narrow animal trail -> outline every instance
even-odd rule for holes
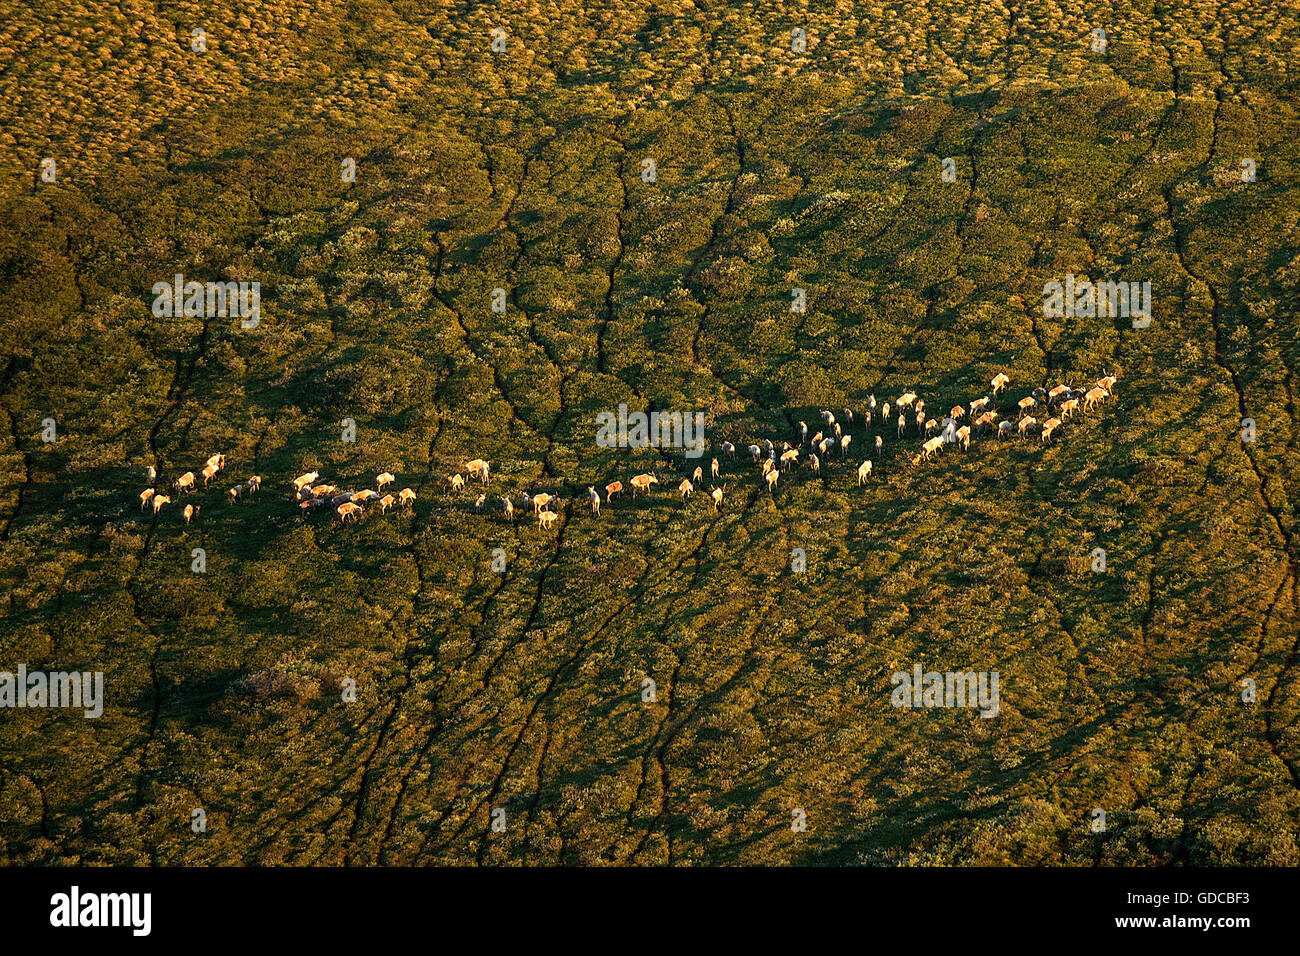
[[[614,295],[616,274],[623,262],[627,249],[626,227],[631,213],[629,202],[629,193],[625,177],[627,159],[626,144],[616,137],[612,140],[620,149],[617,174],[621,194],[617,222],[616,237],[618,245],[617,252],[611,261],[607,272],[604,299],[604,310],[596,336],[596,361],[597,372],[601,374],[609,374],[605,345],[605,339],[609,325],[614,319]]]
[[[711,298],[700,282],[701,273],[716,251],[722,238],[724,225],[734,213],[736,205],[736,196],[740,178],[744,173],[746,158],[744,143],[737,126],[731,103],[714,96],[714,102],[721,107],[727,119],[736,154],[736,173],[730,180],[727,199],[720,215],[713,220],[709,238],[691,265],[683,281],[685,285],[693,290],[702,310],[696,321],[691,343],[692,364],[697,367],[709,367],[700,357],[699,341],[712,307]]]
[[[1043,358],[1044,372],[1039,386],[1049,387],[1052,373],[1052,352],[1046,343],[1040,325],[1034,299],[1029,296],[1024,296],[1026,314],[1029,319],[1032,337]],[[1040,238],[1035,244],[1025,270],[1025,279],[1030,275],[1039,263],[1042,250],[1047,243],[1047,238]],[[1059,223],[1059,203],[1053,215],[1053,222],[1048,231],[1053,232]]]
[[[392,705],[379,728],[375,744],[363,762],[356,800],[352,812],[352,823],[348,838],[349,850],[344,859],[345,864],[352,863],[358,844],[358,838],[372,786],[372,769],[374,761],[390,737],[403,703],[414,683],[414,669],[420,657],[420,647],[417,638],[419,627],[418,616],[431,608],[432,600],[426,593],[426,573],[420,551],[415,545],[419,523],[418,511],[411,522],[412,556],[418,579],[418,587],[411,600],[411,618],[401,652],[404,668],[401,687],[394,693]],[[427,446],[425,476],[421,488],[428,486],[433,474],[436,444],[443,433],[442,421],[439,417]],[[450,374],[449,364],[444,363],[442,375],[431,399],[431,404],[437,408],[445,400]],[[384,840],[391,835],[394,814],[390,811]],[[404,777],[394,804],[399,804],[408,778]],[[441,648],[439,642],[432,653],[435,667]]]
[[[23,446],[19,433],[17,413],[5,402],[3,406],[9,419],[9,437],[15,452],[20,456],[23,467],[23,480],[17,489],[14,507],[5,518],[3,528],[0,528],[0,541],[8,541],[13,524],[22,510],[25,496],[33,485],[33,473],[30,458]],[[17,356],[12,354],[0,379],[0,395],[4,395],[8,390],[17,365]]]
[[[721,699],[731,687],[737,683],[747,671],[749,655],[754,650],[757,635],[771,604],[766,604],[752,618],[753,624],[743,639],[748,649],[742,661],[713,692],[701,695],[690,709],[677,721],[669,724],[653,749],[654,761],[658,777],[658,800],[655,815],[650,822],[644,825],[641,840],[622,862],[631,864],[637,861],[645,851],[656,827],[663,827],[669,818],[672,793],[668,775],[667,752],[681,732],[709,702]],[[671,829],[665,828],[663,832],[668,866],[673,864],[673,856]],[[676,701],[670,700],[669,713]]]
[[[433,692],[432,721],[423,744],[410,760],[402,774],[396,794],[390,807],[379,851],[381,865],[393,862],[385,857],[406,801],[412,778],[418,769],[428,763],[430,751],[450,719],[451,704],[444,702],[445,692],[455,675],[455,670],[448,666],[441,681]],[[489,614],[508,585],[514,583],[513,565],[508,563],[506,572],[497,574],[497,586],[486,594],[479,611],[479,621],[471,630],[470,639],[471,649],[463,661],[470,662],[479,656],[482,632],[488,623]]]
[[[465,349],[472,358],[491,372],[495,389],[510,410],[512,419],[543,440],[549,440],[549,436],[537,426],[527,420],[513,400],[502,378],[499,367],[485,358],[474,347],[464,322],[463,315],[447,296],[446,292],[435,289],[435,298],[452,317]],[[448,250],[443,238],[440,234],[435,237],[438,249],[436,274],[441,275],[442,265]]]
[[[149,650],[150,706],[146,739],[139,749],[139,771],[134,789],[133,810],[138,812],[145,806],[146,788],[162,769],[149,770],[148,764],[155,748],[161,712],[163,692],[157,665],[167,641],[155,626],[147,621],[141,606],[141,592],[145,585],[143,577],[161,512],[156,510],[150,529],[141,547],[133,574],[126,584],[125,590],[130,595],[135,619],[152,638],[152,645]],[[168,419],[179,410],[193,381],[195,370],[207,351],[211,323],[217,320],[204,318],[198,334],[196,346],[188,362],[183,362],[183,352],[177,352],[176,371],[166,397],[169,403],[149,431],[146,439],[160,483],[165,472],[165,464],[157,444],[158,434]],[[158,844],[152,843],[150,849],[152,865],[157,865]],[[182,491],[172,503],[175,508],[181,505]]]
[[[1233,387],[1239,419],[1251,418],[1246,392],[1237,369],[1227,363],[1224,326],[1225,305],[1222,294],[1207,274],[1193,268],[1186,250],[1186,231],[1179,215],[1174,192],[1175,184],[1171,183],[1160,192],[1166,215],[1171,228],[1176,261],[1188,280],[1204,287],[1211,300],[1210,319],[1213,336],[1213,354],[1215,363]],[[1256,479],[1256,496],[1281,542],[1281,550],[1287,571],[1285,579],[1266,610],[1261,628],[1260,651],[1268,624],[1272,618],[1282,589],[1289,588],[1293,616],[1300,608],[1300,602],[1297,598],[1297,585],[1300,580],[1300,562],[1293,531],[1283,518],[1283,512],[1270,493],[1270,478],[1259,462],[1255,449],[1249,443],[1240,442],[1241,449]],[[1277,694],[1287,681],[1290,669],[1300,662],[1300,630],[1297,631],[1281,670],[1271,689],[1264,707],[1265,738],[1276,757],[1286,769],[1293,787],[1300,789],[1300,760],[1283,753],[1281,732],[1273,725]],[[1220,131],[1219,116],[1224,102],[1223,87],[1221,83],[1216,85],[1211,136],[1205,166],[1212,164],[1217,152]],[[1181,94],[1179,81],[1180,71],[1169,50],[1172,77],[1171,88],[1174,99],[1174,111],[1178,108]]]
[[[650,785],[650,765],[652,760],[657,780],[658,797],[653,818],[639,825],[642,833],[635,847],[618,863],[633,863],[644,853],[653,833],[669,819],[672,789],[669,781],[668,752],[684,729],[693,722],[709,702],[719,700],[752,668],[752,656],[757,646],[758,635],[778,597],[774,594],[767,594],[757,612],[747,615],[752,624],[745,637],[746,650],[741,655],[740,662],[713,691],[702,694],[684,714],[674,720],[678,707],[677,698],[683,660],[675,655],[675,664],[670,677],[668,702],[641,764],[641,779],[632,802],[628,806],[624,827],[625,835],[638,827],[633,817]],[[709,534],[720,523],[716,520],[706,531],[688,559],[695,559],[696,568],[692,583],[692,591],[699,586],[700,554]],[[754,489],[736,520],[743,527],[747,516],[765,492]],[[663,832],[668,864],[672,863],[672,835],[670,829],[664,827]],[[790,538],[785,535],[784,551],[789,552]],[[655,637],[662,641],[663,624]],[[664,625],[670,617],[665,614]]]
[[[624,827],[625,831],[631,828],[633,814],[646,785],[648,761],[653,753],[657,758],[663,774],[662,752],[654,748],[666,723],[673,711],[674,697],[682,662],[673,649],[665,643],[665,631],[681,604],[693,597],[693,588],[679,594],[671,600],[660,615],[651,640],[653,645],[665,648],[674,656],[674,666],[666,686],[668,699],[654,736],[641,762],[641,781],[634,796],[627,809],[627,821]],[[723,518],[720,511],[704,530],[694,548],[680,559],[673,571],[665,576],[665,580],[673,579],[688,562],[694,562],[698,573],[701,553],[706,546],[709,535]],[[628,608],[639,605],[649,588],[643,586],[627,603],[606,622],[605,628]],[[537,775],[537,795],[539,798],[542,788],[543,759],[539,764]],[[535,798],[529,814],[535,812],[537,799]]]
[[[522,305],[519,297],[520,267],[527,250],[527,242],[515,223],[516,208],[527,184],[532,163],[545,147],[555,139],[554,133],[533,146],[525,156],[521,167],[519,180],[512,193],[498,226],[509,231],[515,242],[517,251],[507,270],[515,279],[509,291],[509,301],[523,315],[530,340],[541,351],[560,378],[559,386],[555,389],[558,406],[549,428],[542,432],[547,442],[547,449],[543,457],[543,473],[552,480],[557,476],[551,463],[555,445],[555,432],[568,413],[565,392],[566,387],[576,374],[576,367],[564,373],[561,361],[553,355],[547,343],[538,337],[534,315]],[[546,184],[540,184],[538,188],[544,188]]]
[[[1213,328],[1215,361],[1231,382],[1236,398],[1238,415],[1243,419],[1250,417],[1246,395],[1237,371],[1228,364],[1224,358],[1223,301],[1220,293],[1209,279],[1191,268],[1185,250],[1185,238],[1175,212],[1171,186],[1163,193],[1173,231],[1174,245],[1179,265],[1189,278],[1205,287],[1212,301],[1211,320]],[[1287,567],[1293,614],[1300,604],[1297,594],[1297,583],[1300,579],[1300,568],[1294,535],[1269,491],[1270,480],[1249,443],[1242,442],[1242,450],[1255,476],[1257,497],[1282,543],[1281,551]],[[1266,736],[1274,752],[1286,768],[1294,788],[1300,789],[1300,759],[1285,754],[1281,748],[1281,731],[1275,727],[1273,718],[1278,692],[1288,679],[1290,669],[1300,663],[1300,629],[1297,629],[1281,672],[1272,687],[1264,708]]]

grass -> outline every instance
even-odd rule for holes
[[[8,293],[0,327],[0,578],[9,602],[0,629],[0,669],[103,669],[109,701],[96,722],[55,710],[8,711],[0,721],[0,858],[7,863],[1282,864],[1300,863],[1296,508],[1297,174],[1293,7],[1114,4],[1100,25],[1082,5],[1007,14],[961,3],[790,11],[774,5],[446,9],[364,2],[158,8],[137,24],[107,4],[84,4],[59,17],[14,7],[0,33],[0,270]],[[745,447],[792,437],[794,422],[916,389],[933,413],[982,396],[997,370],[1013,378],[1002,410],[1035,386],[1121,375],[1114,399],[1065,423],[1054,443],[987,438],[912,469],[918,439],[876,422],[886,446],[866,489],[855,478],[870,436],[858,425],[848,460],[786,474],[769,497]],[[710,442],[734,441],[723,511],[671,490],[698,463],[670,453],[597,447],[596,413],[628,407],[705,412]],[[340,488],[365,488],[382,469],[419,494],[414,507],[340,526],[294,513],[288,481],[309,468]],[[919,662],[931,670],[999,670],[1001,715],[891,708],[889,675]],[[1042,287],[1066,274],[1153,282],[1153,324],[1043,317]],[[151,316],[151,285],[175,274],[262,283],[262,324]],[[219,450],[230,462],[193,525],[137,509],[146,464],[168,481]],[[556,531],[502,519],[497,494],[558,493]],[[654,470],[662,486],[589,513],[584,488]],[[492,461],[491,510],[475,514],[476,484],[449,494],[443,478],[474,456]],[[264,492],[232,507],[224,489],[256,472]],[[189,23],[206,24],[209,53],[189,52]],[[808,53],[787,50],[794,21],[807,21]],[[491,26],[507,29],[508,53],[490,53]],[[1087,47],[1097,24],[1112,38],[1104,56]],[[807,289],[807,312],[791,312],[791,289]],[[1256,182],[1240,182],[1240,159],[1256,160]]]

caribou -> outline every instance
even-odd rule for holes
[[[606,499],[607,503],[612,501],[613,495],[623,493],[624,487],[621,481],[615,481],[605,485]]]
[[[1108,389],[1100,386],[1097,386],[1087,392],[1084,398],[1083,406],[1086,410],[1096,404],[1101,404],[1109,395]]]
[[[638,490],[648,494],[650,485],[658,483],[658,478],[651,474],[641,474],[631,478],[631,483],[633,487],[633,498]]]
[[[377,491],[382,492],[386,485],[390,484],[395,481],[395,477],[392,473],[385,471],[376,476],[376,481]]]
[[[1010,378],[1004,373],[999,372],[991,381],[991,385],[993,390],[993,394],[996,395],[1011,382]]]
[[[868,477],[871,473],[872,469],[872,462],[868,459],[863,462],[859,467],[857,471],[859,488],[865,484]]]

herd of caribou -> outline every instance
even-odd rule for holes
[[[381,513],[398,503],[409,507],[417,496],[411,488],[403,488],[395,498],[390,494],[381,495],[386,485],[395,481],[395,476],[385,471],[376,477],[376,489],[342,493],[335,485],[315,484],[320,475],[313,470],[293,479],[294,499],[304,514],[330,507],[343,523],[360,515],[363,510],[361,502],[378,501]],[[150,506],[156,516],[166,504],[173,502],[171,496],[157,493],[157,473],[154,465],[146,468],[148,487],[139,494],[141,511]],[[244,494],[251,496],[261,489],[261,476],[253,475],[245,483],[233,485],[227,492],[228,500],[235,505]],[[201,474],[204,488],[226,465],[225,455],[217,453],[207,460]],[[193,471],[187,471],[170,485],[176,495],[197,491],[198,478]],[[201,509],[200,505],[187,503],[182,512],[185,523],[189,524]]]
[[[914,467],[951,444],[968,451],[972,435],[993,428],[999,440],[1014,433],[1025,436],[1038,427],[1040,442],[1050,441],[1059,426],[1077,410],[1094,408],[1111,395],[1118,377],[1107,374],[1086,390],[1062,384],[1051,389],[1037,388],[1017,403],[1017,420],[999,420],[995,397],[1011,383],[1006,373],[998,373],[990,382],[992,393],[963,406],[954,405],[940,421],[927,416],[925,402],[910,390],[878,407],[874,394],[869,397],[861,419],[869,437],[877,411],[883,427],[897,411],[897,438],[903,439],[911,421],[923,443],[910,460]],[[747,448],[769,493],[775,492],[780,474],[797,465],[807,443],[806,465],[819,476],[823,461],[838,451],[842,460],[847,460],[855,418],[853,410],[845,408],[840,422],[830,410],[821,411],[822,429],[809,438],[807,423],[798,421],[794,443],[782,441],[779,448],[768,438]],[[341,491],[333,484],[316,484],[320,474],[312,470],[293,479],[293,498],[303,515],[330,508],[342,524],[363,514],[365,502],[377,501],[382,514],[397,503],[410,509],[417,495],[409,486],[394,496],[382,492],[396,477],[387,471],[376,476],[376,490]],[[552,528],[558,518],[550,506],[562,500],[550,493],[520,494],[523,507],[531,509],[543,531]],[[451,492],[464,490],[467,478],[489,484],[490,462],[475,458],[444,479]],[[156,469],[147,467],[148,487],[139,494],[141,510],[152,504],[154,515],[173,499],[156,493]],[[676,485],[683,503],[705,483],[702,465]],[[232,486],[226,494],[232,503],[261,489],[261,478],[254,474],[245,483]],[[204,488],[226,465],[224,454],[213,454],[200,471]],[[655,474],[643,473],[629,479],[632,498],[661,482]],[[189,470],[171,483],[176,495],[196,490],[198,476]],[[625,491],[623,482],[616,479],[603,487],[606,504]],[[721,511],[726,484],[708,489],[713,511]],[[599,514],[603,497],[593,485],[586,489],[593,515]],[[858,485],[865,485],[873,469],[869,456],[857,467]],[[505,518],[513,521],[516,508],[509,494],[500,497]],[[182,514],[187,525],[199,511],[200,505],[186,504]],[[719,446],[721,454],[734,460],[737,448],[726,440]],[[722,468],[718,458],[711,459],[710,479],[719,480]],[[874,435],[874,454],[878,461],[883,453],[883,436]],[[487,503],[486,491],[477,498],[474,509],[481,512]],[[1035,416],[1041,408],[1045,418],[1041,423]]]
[[[139,495],[140,509],[152,506],[153,513],[157,515],[165,505],[172,502],[171,496],[157,493],[157,474],[155,466],[148,466],[146,470],[147,487]],[[224,454],[217,453],[209,457],[200,472],[204,488],[208,487],[212,479],[225,468],[226,462]],[[261,488],[261,478],[255,474],[249,478],[246,483],[233,485],[227,492],[227,496],[232,503],[236,503],[242,494],[254,495]],[[196,490],[198,478],[193,471],[188,471],[172,482],[173,493],[179,495]],[[200,512],[201,505],[187,503],[182,512],[186,525]]]

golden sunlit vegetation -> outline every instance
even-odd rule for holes
[[[58,9],[9,1],[0,20],[0,587],[0,669],[104,671],[104,716],[54,709],[0,710],[0,860],[12,864],[1300,864],[1300,425],[1297,421],[1300,7],[1294,3],[737,3],[75,2]],[[913,468],[916,434],[856,424],[850,455],[786,472],[769,495],[746,446],[795,439],[795,423],[915,389],[934,413],[983,396],[999,370],[1012,377],[1002,413],[1034,388],[1120,377],[1104,408],[1069,417],[1050,441],[984,436]],[[704,413],[711,451],[697,462],[672,452],[599,447],[595,416],[620,407]],[[1000,714],[893,708],[890,677],[915,665],[1001,674]],[[1043,315],[1043,286],[1068,274],[1152,283],[1153,321]],[[295,507],[291,479],[306,470],[348,491],[388,470],[416,501],[345,525]],[[261,283],[261,320],[154,315],[152,286],[175,276]],[[229,462],[216,481],[155,511],[139,507],[148,465],[167,483],[221,451]],[[723,509],[674,489],[725,440]],[[554,530],[502,516],[499,495],[558,494]],[[589,510],[585,488],[653,471],[660,487]],[[486,507],[444,480],[475,456],[493,463]],[[856,471],[878,433],[885,445],[864,488]],[[226,489],[255,474],[264,490],[231,503]]]

